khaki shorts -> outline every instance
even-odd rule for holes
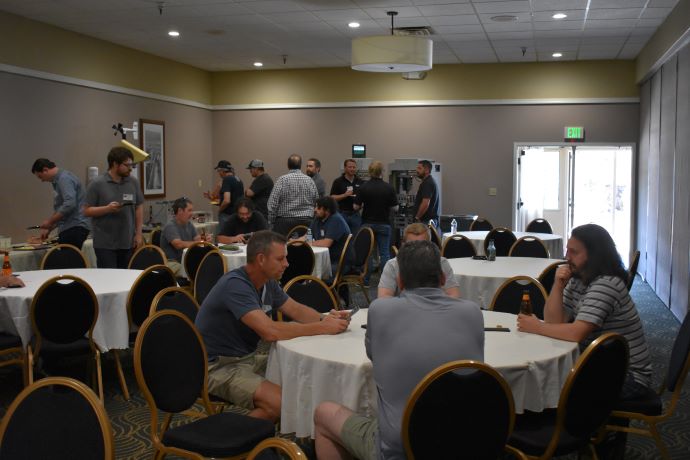
[[[360,460],[376,460],[378,457],[378,449],[376,441],[376,434],[378,430],[378,423],[376,418],[368,418],[360,415],[354,414],[347,419],[343,425],[340,435],[343,445],[351,455]]]
[[[254,410],[254,393],[264,380],[267,363],[267,354],[252,353],[243,357],[228,357],[220,356],[208,365],[208,389],[210,394],[217,396],[249,410]]]
[[[169,260],[166,262],[166,266],[172,270],[175,276],[179,276],[181,272],[182,268],[182,266],[179,261],[173,260]]]

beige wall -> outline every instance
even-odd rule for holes
[[[17,241],[26,237],[25,227],[39,223],[52,213],[52,187],[48,184],[39,182],[30,172],[34,159],[45,156],[84,180],[88,166],[98,166],[102,173],[107,167],[106,157],[108,150],[119,142],[119,138],[112,135],[111,124],[118,122],[131,126],[131,122],[140,118],[164,120],[166,125],[167,199],[188,195],[202,208],[207,206],[202,198],[202,191],[210,187],[215,176],[212,170],[212,154],[211,115],[209,111],[179,105],[8,74],[0,72],[0,92],[2,99],[0,106],[0,132],[2,165],[0,179],[0,233],[9,234]],[[197,187],[197,180],[202,180],[202,188]]]
[[[301,109],[213,112],[214,160],[223,158],[243,167],[254,157],[266,161],[267,171],[274,179],[285,172],[287,155],[300,152],[305,158],[316,155],[323,163],[322,173],[329,186],[338,173],[343,160],[350,156],[352,143],[366,143],[367,156],[381,160],[386,165],[396,158],[414,158],[421,155],[443,163],[443,205],[445,213],[475,212],[487,217],[496,225],[511,226],[513,170],[513,142],[562,142],[564,125],[582,126],[586,128],[588,142],[638,142],[639,104],[611,104],[607,105],[567,105],[432,107],[345,109]],[[246,170],[240,170],[239,175],[246,184],[251,179]],[[498,187],[498,196],[488,196],[488,187]]]

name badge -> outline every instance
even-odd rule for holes
[[[272,309],[272,307],[273,306],[264,304],[263,306],[262,304],[262,310],[266,313],[268,314]]]
[[[133,202],[134,200],[134,195],[132,194],[125,194],[127,193],[123,194],[122,201],[125,202]]]
[[[320,230],[320,235],[322,239],[325,237],[325,230],[323,229]]]

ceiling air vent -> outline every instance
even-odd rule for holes
[[[430,36],[435,34],[432,28],[428,26],[412,26],[410,27],[398,27],[394,29],[394,34],[402,36]]]

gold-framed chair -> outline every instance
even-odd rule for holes
[[[351,234],[347,236],[347,237],[340,255],[338,264],[336,270],[331,279],[329,287],[333,292],[336,298],[336,299],[340,299],[337,292],[337,287],[344,273],[346,261],[347,261],[351,243],[353,238]]]
[[[410,394],[403,414],[401,433],[407,459],[432,459],[455,458],[462,452],[462,458],[477,460],[502,458],[502,453],[510,453],[521,459],[527,458],[521,452],[507,445],[515,420],[514,402],[512,391],[501,374],[487,364],[469,360],[462,360],[443,364],[426,375]]]
[[[526,227],[525,232],[538,233],[553,234],[553,230],[550,224],[546,219],[540,218],[536,218],[531,221]]]
[[[665,381],[659,389],[658,392],[650,389],[646,395],[631,401],[621,401],[614,405],[614,409],[611,414],[611,418],[605,428],[609,431],[619,431],[646,436],[653,438],[661,455],[665,459],[670,459],[669,453],[656,426],[672,417],[681,398],[685,380],[690,370],[690,315],[686,315],[677,335],[671,352]],[[615,423],[617,419],[625,419],[643,423],[647,427],[631,426],[624,426]],[[670,397],[664,408],[661,396],[666,391],[670,392]]]
[[[430,234],[430,240],[437,246],[439,250],[441,250],[443,246],[442,239],[439,234],[435,226],[433,225],[428,225],[429,230]]]
[[[298,238],[303,236],[308,233],[309,227],[305,225],[300,224],[291,228],[287,234],[287,238]]]
[[[81,251],[77,247],[70,244],[58,244],[49,250],[44,256],[41,261],[40,270],[57,269],[82,268],[89,268],[88,262]]]
[[[518,240],[514,234],[510,229],[503,227],[496,227],[489,231],[485,237],[483,246],[484,248],[484,253],[487,254],[490,241],[493,240],[496,251],[496,256],[508,256],[512,245]]]
[[[161,243],[162,229],[159,227],[152,230],[150,237],[151,244],[160,247]]]
[[[28,384],[33,383],[34,376],[33,369],[39,357],[55,358],[69,356],[90,355],[93,360],[93,374],[99,397],[103,401],[103,388],[100,351],[93,339],[93,329],[98,318],[98,302],[94,291],[86,281],[73,275],[59,275],[46,280],[38,289],[32,300],[30,308],[30,316],[33,333],[33,338],[27,349],[27,366]]]
[[[0,424],[0,445],[2,445],[2,458],[48,458],[56,460],[88,459],[99,460],[111,460],[115,459],[113,430],[102,402],[92,390],[82,383],[71,378],[59,377],[47,377],[28,386],[13,400]]]
[[[519,313],[523,291],[529,291],[533,312],[538,318],[543,319],[543,311],[548,295],[546,291],[539,281],[529,276],[523,275],[519,275],[510,278],[503,282],[496,291],[489,306],[489,310],[515,314]]]
[[[193,288],[195,276],[199,266],[204,256],[209,252],[217,248],[209,242],[199,241],[192,244],[186,251],[182,261],[188,280],[189,278],[190,286]]]
[[[285,293],[297,302],[304,304],[322,313],[327,313],[332,309],[339,309],[340,305],[329,286],[324,283],[321,279],[311,275],[301,275],[290,280],[283,288]]]
[[[19,365],[22,370],[22,375],[23,385],[26,386],[28,382],[27,354],[20,337],[2,332],[0,332],[0,359],[0,367],[4,367],[14,365]]]
[[[510,248],[508,255],[510,257],[521,257],[544,258],[549,258],[550,256],[549,252],[542,240],[533,236],[523,236],[515,241]]]
[[[292,241],[287,244],[287,259],[289,264],[285,271],[284,271],[280,281],[281,285],[285,286],[290,280],[298,276],[312,274],[315,266],[315,256],[312,247],[308,243],[301,241]]]
[[[626,377],[629,357],[628,345],[625,338],[616,333],[607,333],[601,335],[590,344],[580,356],[569,373],[561,392],[557,409],[536,413],[526,413],[517,417],[515,427],[508,443],[525,454],[531,459],[545,460],[579,450],[588,447],[594,459],[599,460],[592,441],[608,419],[619,395]]]
[[[365,297],[367,302],[367,307],[371,302],[364,281],[368,273],[369,267],[369,262],[375,243],[373,230],[369,227],[361,227],[352,243],[354,251],[353,259],[348,271],[340,276],[340,281],[336,284],[336,294],[341,287],[353,285],[359,287]],[[345,247],[342,252],[345,253]]]
[[[275,435],[275,426],[272,422],[232,412],[216,412],[209,398],[208,387],[207,353],[202,339],[198,331],[185,315],[177,311],[165,310],[156,313],[145,320],[136,339],[134,350],[134,363],[136,379],[150,409],[151,425],[151,437],[156,459],[171,454],[193,459],[228,457],[244,458],[254,446]],[[182,413],[195,417],[194,421],[174,427],[170,426],[173,414]],[[199,399],[204,412],[189,410]],[[166,413],[161,423],[161,413]]]
[[[469,231],[489,231],[494,228],[489,220],[478,216],[469,226]]]
[[[143,270],[154,265],[165,265],[167,261],[165,254],[160,247],[152,244],[148,244],[140,247],[135,251],[130,259],[128,266],[128,269],[134,269]]]
[[[554,262],[545,268],[540,274],[537,279],[542,285],[547,293],[550,293],[552,287],[555,280],[555,274],[558,267],[567,262],[560,260],[555,262]]]
[[[626,284],[628,291],[630,291],[633,285],[639,263],[640,257],[640,251],[636,250],[633,254],[629,267],[628,272],[628,278]]]
[[[306,460],[307,458],[303,451],[299,447],[296,443],[286,439],[277,437],[273,437],[261,441],[248,455],[247,460],[254,460],[258,458],[259,454],[269,449],[276,450],[283,454],[281,458],[287,457],[290,460]]]
[[[194,281],[194,297],[200,306],[208,294],[218,281],[227,271],[227,263],[225,257],[217,248],[208,252],[204,257],[198,267]]]
[[[152,315],[159,311],[166,310],[173,310],[181,312],[193,322],[197,315],[200,307],[198,303],[191,293],[187,289],[177,286],[166,288],[157,293],[152,302],[149,315]]]
[[[444,243],[442,248],[441,255],[447,259],[458,258],[472,257],[476,256],[476,249],[469,238],[463,235],[456,234],[447,238]]]

